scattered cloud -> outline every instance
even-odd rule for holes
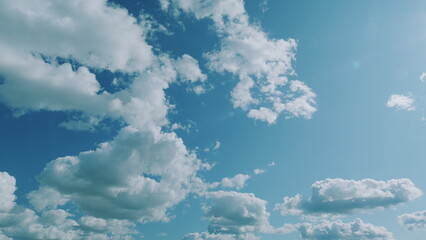
[[[272,227],[269,222],[269,217],[270,213],[266,211],[266,206],[267,202],[257,197],[251,193],[245,193],[230,191],[218,191],[214,192],[210,192],[205,195],[207,199],[211,201],[211,205],[203,207],[205,217],[209,222],[208,229],[208,233],[192,233],[187,235],[185,239],[224,239],[239,239],[243,240],[260,239],[253,234],[257,233],[276,234],[285,234],[296,230],[293,226],[287,224],[279,228]]]
[[[264,173],[266,171],[263,169],[254,169],[253,173],[256,175],[259,175]]]
[[[235,108],[239,108],[248,111],[248,117],[267,122],[273,125],[281,112],[286,112],[288,117],[299,117],[310,118],[312,113],[316,111],[315,104],[315,95],[312,90],[300,81],[289,81],[287,77],[296,75],[291,63],[295,59],[296,40],[272,39],[258,26],[250,23],[249,18],[245,10],[243,1],[237,0],[216,1],[210,0],[201,2],[194,0],[185,1],[179,0],[173,0],[167,1],[163,0],[161,5],[164,10],[169,10],[175,13],[179,10],[185,13],[192,14],[198,19],[209,18],[213,21],[215,30],[222,40],[219,48],[203,54],[208,62],[207,66],[212,70],[222,73],[228,72],[238,77],[239,81],[231,93],[232,102]],[[289,84],[289,94],[286,90]]]
[[[251,176],[246,174],[238,174],[231,178],[226,177],[222,179],[221,184],[222,187],[230,188],[234,188],[238,190],[244,187],[247,180],[251,178]]]
[[[221,146],[221,142],[218,140],[216,140],[214,144],[204,149],[205,152],[215,151],[219,149]]]
[[[337,240],[341,239],[362,240],[390,240],[394,239],[393,234],[389,232],[386,228],[379,226],[375,226],[371,224],[365,223],[360,219],[357,219],[352,222],[348,223],[344,223],[340,220],[335,221],[331,222],[326,220],[316,224],[314,223],[306,223],[300,224],[299,230],[303,239],[308,240]]]
[[[405,110],[410,111],[415,110],[415,106],[413,106],[415,99],[410,96],[403,95],[399,94],[394,94],[390,96],[387,103],[386,102],[386,106],[390,108],[394,108],[398,110]]]
[[[420,211],[412,213],[406,214],[404,214],[398,217],[398,222],[409,230],[426,230],[426,210],[424,211]]]
[[[422,83],[423,82],[426,80],[426,72],[424,72],[420,75],[419,79]]]
[[[275,162],[270,162],[270,164],[269,162],[267,166],[270,167],[271,167],[275,166]]]
[[[255,236],[255,235],[250,233],[244,234],[213,234],[205,232],[201,232],[203,233],[190,233],[186,235],[183,239],[184,240],[260,240],[260,237]]]
[[[275,205],[275,210],[279,210],[282,215],[309,215],[346,214],[380,208],[390,207],[416,199],[422,195],[421,190],[417,188],[411,180],[407,179],[393,179],[386,181],[377,181],[372,179],[354,180],[338,179],[328,179],[315,182],[312,186],[312,195],[310,200],[303,200],[300,194],[293,197],[283,197],[283,203]]]

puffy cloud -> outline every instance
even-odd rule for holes
[[[96,217],[125,219],[145,221],[156,221],[160,220],[167,221],[166,210],[185,198],[195,185],[202,181],[196,177],[196,172],[204,166],[195,156],[187,151],[181,139],[176,137],[174,133],[164,133],[157,135],[130,127],[123,129],[113,141],[102,143],[98,149],[81,153],[77,156],[70,156],[59,158],[49,163],[39,177],[43,186],[51,188],[65,195],[84,211]]]
[[[210,234],[229,234],[238,235],[257,232],[266,233],[284,233],[288,231],[287,227],[284,227],[276,229],[269,224],[269,214],[266,209],[266,201],[258,198],[252,193],[244,193],[229,191],[219,191],[215,192],[210,192],[206,194],[207,199],[213,201],[211,206],[204,207],[205,218],[209,220],[209,224],[208,229]]]
[[[358,211],[394,206],[406,202],[413,200],[422,195],[421,190],[417,188],[411,180],[407,179],[393,179],[386,181],[377,181],[372,179],[354,180],[338,179],[328,179],[315,182],[312,186],[312,195],[310,200],[303,200],[299,194],[294,197],[284,197],[282,204],[276,204],[275,209],[280,211],[281,215],[298,215],[305,214],[309,215],[334,214],[346,214]]]
[[[205,81],[206,77],[198,67],[198,62],[188,55],[173,59],[157,50],[155,55],[145,40],[146,33],[153,30],[145,22],[146,18],[137,19],[129,15],[127,11],[103,0],[63,2],[48,0],[25,1],[17,0],[12,3],[0,0],[0,33],[8,36],[0,40],[0,71],[2,78],[0,89],[0,100],[20,112],[43,110],[76,112],[72,119],[61,124],[65,128],[76,130],[90,130],[104,118],[113,118],[122,122],[125,126],[113,140],[102,144],[95,150],[82,152],[76,156],[61,157],[49,163],[39,177],[41,187],[27,196],[36,210],[42,212],[53,210],[69,201],[77,206],[84,212],[99,218],[113,218],[146,221],[167,221],[167,209],[184,199],[188,193],[204,187],[204,182],[196,176],[197,171],[208,166],[202,164],[193,153],[188,152],[182,140],[174,133],[164,133],[161,128],[168,125],[167,113],[172,106],[168,102],[164,90],[178,79],[192,83]],[[109,71],[126,75],[129,81],[115,80],[118,87],[115,92],[109,92],[98,81],[95,75],[96,71]],[[102,233],[96,233],[96,238],[102,239],[107,236]],[[27,215],[37,217],[35,213],[28,209]],[[5,193],[4,200],[12,203]]]
[[[253,173],[256,175],[259,175],[264,173],[266,171],[263,169],[254,169]]]
[[[309,223],[304,223],[300,225],[299,230],[303,239],[310,240],[337,240],[342,239],[365,240],[390,240],[394,239],[392,234],[386,228],[379,226],[375,226],[371,224],[365,223],[360,219],[357,219],[352,222],[348,223],[344,223],[339,220],[331,222],[326,220],[321,222],[317,224]]]
[[[410,111],[415,110],[415,106],[413,106],[415,99],[410,96],[403,95],[397,94],[392,94],[389,98],[386,104],[387,107],[391,108],[395,108],[399,110],[405,110]]]
[[[408,214],[404,214],[398,217],[398,221],[401,225],[405,227],[409,230],[426,230],[426,210],[424,211],[420,211]]]
[[[244,187],[247,180],[251,178],[251,176],[246,174],[238,174],[231,178],[226,177],[222,179],[221,184],[222,187],[232,188],[236,188],[238,190]]]
[[[203,233],[190,233],[186,235],[183,239],[184,240],[259,240],[260,238],[250,233],[244,234],[213,234],[205,232],[201,232]]]
[[[52,188],[46,187],[42,187],[38,189],[38,190],[30,192],[27,197],[32,206],[38,211],[42,211],[45,209],[54,209],[58,206],[63,205],[69,201],[66,197],[54,189]]]
[[[96,0],[89,2],[81,0],[70,2],[60,2],[49,0],[37,0],[33,1],[19,0],[13,2],[2,0],[0,4],[1,25],[0,30],[4,36],[1,40],[2,45],[29,53],[33,52],[43,54],[47,56],[58,56],[64,58],[72,57],[84,65],[116,71],[141,71],[151,64],[153,57],[150,46],[144,41],[145,30],[138,24],[136,19],[128,14],[127,10],[112,6],[105,0]]]
[[[278,114],[270,109],[269,108],[261,107],[258,109],[251,109],[247,115],[248,117],[259,120],[268,122],[270,124],[276,123],[275,122],[278,117]]]
[[[233,106],[248,111],[248,117],[268,122],[270,124],[274,123],[281,112],[286,112],[287,116],[310,118],[315,109],[315,93],[300,81],[289,81],[287,76],[294,76],[295,72],[291,65],[294,58],[294,52],[297,45],[295,40],[271,39],[261,28],[250,23],[242,0],[229,0],[221,1],[209,0],[200,2],[195,0],[172,0],[168,2],[162,0],[162,6],[169,9],[173,6],[187,13],[193,14],[197,19],[208,18],[212,19],[217,33],[221,39],[220,48],[204,54],[210,69],[221,73],[228,72],[239,77],[239,81],[231,94]],[[289,89],[285,88],[289,84]]]
[[[16,190],[16,181],[14,177],[9,175],[7,172],[0,172],[0,212],[9,212],[15,205],[15,201],[16,197],[14,193]]]
[[[110,219],[108,220],[100,219],[88,216],[80,218],[79,222],[72,219],[74,216],[68,212],[62,209],[51,209],[42,211],[41,214],[37,214],[32,210],[19,205],[14,204],[8,211],[0,211],[0,239],[61,239],[65,240],[80,239],[102,239],[106,240],[121,239],[133,239],[131,235],[139,233],[135,229],[135,224],[125,220]],[[6,173],[2,173],[0,178],[1,180],[8,179],[8,185],[12,189],[16,189],[15,185],[14,178]],[[35,202],[41,206],[47,203],[40,200],[41,195],[35,195],[32,193],[29,197],[32,202]],[[47,198],[54,198],[51,189],[41,189],[45,193]],[[0,199],[8,198],[10,194],[1,194]],[[16,198],[12,191],[13,199]],[[7,184],[2,184],[1,186],[6,186]]]

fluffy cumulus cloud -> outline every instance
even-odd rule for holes
[[[105,220],[87,216],[82,218],[78,221],[74,220],[72,214],[62,209],[52,209],[43,211],[40,215],[32,210],[16,204],[14,201],[17,197],[13,194],[16,189],[15,182],[15,178],[7,173],[3,172],[0,175],[0,182],[3,189],[8,189],[0,194],[0,198],[1,206],[5,206],[0,211],[0,239],[62,239],[66,240],[77,239],[102,239],[106,240],[121,239],[133,239],[132,235],[138,233],[135,229],[135,224],[125,220]]]
[[[390,108],[394,108],[400,110],[405,110],[410,111],[415,110],[414,102],[415,102],[414,98],[413,98],[410,96],[398,94],[392,94],[389,98],[386,104],[386,106]]]
[[[203,181],[196,176],[199,170],[208,167],[188,151],[182,140],[176,134],[162,131],[163,127],[169,124],[167,115],[172,106],[168,103],[165,91],[170,85],[180,80],[191,86],[202,85],[206,78],[199,68],[197,60],[185,54],[175,59],[160,51],[154,52],[145,39],[151,28],[144,22],[146,17],[134,18],[124,9],[109,3],[105,0],[61,2],[49,0],[26,1],[22,0],[12,1],[0,0],[0,35],[5,36],[0,39],[0,72],[2,80],[0,86],[0,101],[15,111],[16,115],[38,110],[65,111],[75,114],[72,119],[61,124],[65,128],[75,130],[91,130],[104,118],[112,118],[125,126],[113,139],[99,145],[98,149],[81,152],[75,156],[59,157],[48,164],[38,178],[41,184],[40,188],[30,193],[27,198],[38,212],[18,206],[14,203],[15,180],[6,173],[1,174],[1,207],[2,215],[0,229],[3,235],[14,238],[43,239],[79,239],[86,235],[88,239],[127,239],[135,232],[110,229],[111,224],[126,229],[135,227],[129,221],[168,221],[167,210],[185,198],[189,192],[196,192],[203,188]],[[113,80],[116,87],[115,91],[108,90],[113,86],[102,86],[95,74],[102,71],[117,73],[125,78]],[[75,216],[58,208],[66,203],[74,204],[89,217],[77,220]],[[60,237],[53,232],[66,235]]]
[[[426,230],[426,210],[424,211],[420,211],[412,213],[406,214],[404,214],[398,217],[398,222],[409,230]]]
[[[205,232],[201,232],[203,233],[190,233],[186,235],[183,239],[184,240],[259,240],[260,238],[251,233],[245,234],[213,234]]]
[[[214,192],[210,192],[205,195],[210,204],[203,208],[205,218],[209,221],[208,232],[200,233],[193,233],[186,235],[185,240],[250,240],[259,239],[254,233],[277,234],[283,234],[295,231],[297,229],[292,225],[286,224],[279,228],[275,228],[269,224],[269,218],[270,214],[266,209],[267,202],[257,197],[251,193],[245,193],[230,191],[218,191]]]
[[[413,200],[421,196],[422,194],[421,190],[417,188],[411,180],[407,179],[393,179],[386,181],[378,181],[371,179],[356,180],[334,179],[328,179],[315,182],[312,186],[312,197],[308,200],[303,200],[300,194],[293,197],[284,197],[282,204],[276,204],[275,209],[280,211],[281,215],[312,215],[335,214],[348,214],[354,212],[393,206]]]
[[[310,223],[306,223],[300,224],[299,230],[303,239],[310,240],[338,240],[342,239],[361,240],[390,240],[394,239],[392,234],[385,228],[380,226],[376,226],[371,224],[365,223],[360,219],[357,219],[349,223],[345,223],[339,220],[330,222],[326,220],[316,224]]]
[[[6,173],[0,173],[0,239],[132,239],[137,227],[136,222],[168,221],[170,209],[192,193],[203,193],[213,205],[204,209],[209,223],[209,232],[191,235],[196,239],[258,239],[253,233],[284,233],[286,228],[275,229],[269,225],[265,202],[251,194],[228,192],[204,193],[209,186],[198,176],[201,170],[211,168],[185,147],[182,139],[173,132],[166,131],[167,126],[172,126],[168,114],[172,108],[165,91],[172,84],[185,84],[197,94],[205,93],[207,77],[200,69],[197,60],[186,54],[174,58],[149,44],[147,38],[157,31],[155,22],[148,15],[132,16],[124,9],[105,0],[84,1],[24,0],[0,0],[0,78],[0,102],[13,110],[17,117],[32,111],[64,111],[71,117],[59,125],[69,130],[92,131],[106,119],[118,122],[118,134],[94,149],[70,156],[59,157],[48,163],[38,177],[40,187],[26,195],[33,209],[18,205],[15,201],[16,179]],[[249,116],[273,124],[283,111],[289,116],[310,118],[315,109],[315,93],[301,81],[289,80],[288,76],[296,75],[291,65],[296,45],[294,40],[271,39],[257,26],[250,23],[241,0],[208,1],[178,0],[171,2],[161,0],[162,6],[193,14],[197,19],[211,18],[220,39],[220,48],[204,54],[210,70],[233,73],[239,80],[231,95],[234,106],[246,110]],[[232,178],[223,178],[221,187],[242,188],[250,175],[239,174]],[[111,84],[99,80],[97,76],[103,72],[110,72],[116,77]],[[221,146],[218,140],[211,150],[216,150]],[[76,210],[68,212],[66,205]]]
[[[228,72],[238,77],[239,81],[231,93],[232,101],[234,107],[243,109],[248,111],[248,117],[268,122],[270,124],[275,123],[280,113],[285,112],[288,117],[299,117],[310,118],[315,111],[315,93],[301,81],[289,81],[288,77],[296,75],[291,63],[295,58],[296,41],[292,39],[287,40],[270,38],[260,27],[250,23],[242,0],[229,0],[221,1],[209,0],[205,1],[187,0],[162,0],[164,10],[174,8],[193,15],[198,19],[208,18],[212,20],[216,31],[221,39],[220,48],[204,54],[210,69],[221,73]]]
[[[268,219],[270,214],[266,210],[266,201],[265,201],[254,196],[254,194],[234,192],[218,191],[216,192],[209,192],[206,197],[214,203],[210,206],[204,208],[205,218],[209,220],[209,226],[208,228],[210,233],[220,233],[237,234],[255,232],[269,232],[271,227],[269,224]]]
[[[251,176],[246,174],[238,174],[233,177],[230,178],[226,177],[222,179],[221,184],[222,187],[230,188],[234,188],[238,190],[244,187],[246,183],[247,180],[251,178]]]
[[[15,198],[16,198],[14,193],[16,190],[16,181],[14,177],[9,175],[7,172],[0,172],[0,212],[7,212],[11,210],[15,205]]]
[[[77,156],[71,156],[59,158],[49,163],[39,177],[40,182],[45,186],[60,192],[75,203],[83,210],[97,217],[150,221],[167,220],[166,210],[170,207],[184,199],[192,189],[188,186],[195,186],[201,181],[195,174],[203,165],[195,156],[187,151],[182,141],[176,137],[174,133],[155,135],[141,131],[135,128],[128,127],[123,129],[113,141],[102,143],[98,149],[81,153]]]

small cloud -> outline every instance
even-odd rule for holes
[[[247,180],[251,178],[251,176],[246,174],[238,174],[231,178],[228,178],[226,177],[222,179],[221,184],[222,187],[230,188],[234,188],[238,190],[244,187]]]
[[[221,144],[222,143],[218,140],[215,140],[217,141],[213,144],[215,145],[212,145],[204,149],[205,152],[215,151],[220,148]]]
[[[267,166],[271,167],[275,166],[275,162],[271,162],[270,164],[269,162]]]
[[[169,235],[166,233],[157,233],[156,236],[159,237],[165,237]]]
[[[410,96],[402,95],[398,94],[394,94],[390,96],[386,104],[387,107],[391,108],[395,108],[398,110],[405,110],[410,111],[415,110],[415,107],[413,106],[414,102],[414,98],[413,98]]]
[[[405,227],[409,230],[411,231],[416,230],[426,230],[426,210],[424,211],[420,211],[408,214],[404,214],[398,217],[398,220],[399,224]]]
[[[264,173],[266,171],[263,169],[254,169],[254,171],[253,171],[255,175],[259,175]]]
[[[426,80],[426,72],[423,72],[419,78],[420,81],[423,82]]]

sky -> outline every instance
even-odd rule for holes
[[[63,1],[47,0],[0,0],[0,240],[19,239],[54,239],[243,240],[422,240],[426,238],[426,162],[426,97],[426,2],[421,0],[321,0],[150,0],[142,1],[120,0]]]

